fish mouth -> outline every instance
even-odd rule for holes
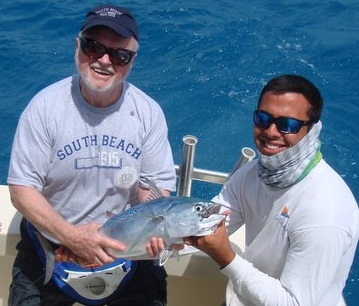
[[[218,214],[222,205],[217,203],[213,203],[215,204],[210,208],[207,211],[204,217],[207,218],[212,215],[214,214]]]

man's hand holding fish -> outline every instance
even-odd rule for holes
[[[235,257],[235,253],[232,248],[229,240],[227,231],[224,220],[223,220],[215,231],[205,236],[192,236],[184,238],[185,245],[193,246],[206,253],[222,268],[229,264]]]
[[[166,249],[166,246],[163,239],[158,237],[152,237],[149,242],[146,246],[146,250],[148,254],[152,257],[156,257],[159,256],[162,251]],[[171,249],[175,251],[179,251],[184,248],[184,244],[172,244],[170,247]]]

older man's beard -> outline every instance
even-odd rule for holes
[[[122,79],[119,79],[110,83],[106,86],[97,86],[90,81],[90,76],[89,78],[90,71],[85,71],[80,68],[80,66],[77,53],[76,51],[75,57],[75,61],[77,70],[85,86],[91,90],[96,92],[103,93],[110,92],[116,88],[121,85],[121,84],[126,78],[128,74]],[[104,68],[98,63],[95,63],[91,64],[92,69],[93,67],[104,70]],[[106,70],[110,73],[115,73],[115,72],[112,67],[108,67]]]

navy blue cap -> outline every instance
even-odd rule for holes
[[[127,38],[133,36],[138,41],[138,27],[136,21],[129,10],[123,7],[119,7],[111,5],[104,5],[95,8],[88,12],[84,23],[80,30],[83,32],[95,26],[105,26],[110,28],[118,34],[123,37]]]

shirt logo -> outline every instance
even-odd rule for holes
[[[281,217],[282,216],[286,218],[289,218],[288,209],[288,208],[289,207],[285,206],[282,211],[281,213]]]
[[[275,218],[279,223],[280,225],[284,230],[285,231],[287,231],[288,227],[288,223],[290,218],[289,211],[287,206],[284,206],[284,207],[281,212],[276,215]]]

